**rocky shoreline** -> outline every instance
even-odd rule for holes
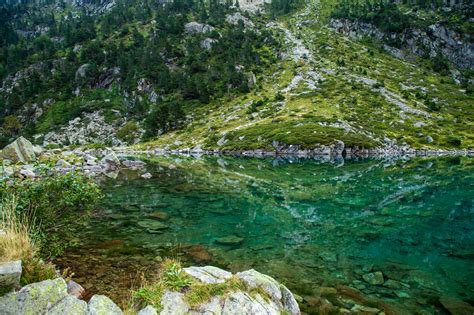
[[[197,155],[220,155],[252,157],[271,157],[286,156],[309,157],[325,157],[338,158],[342,157],[346,159],[355,158],[378,157],[422,156],[436,156],[455,155],[470,156],[474,155],[474,149],[416,149],[405,146],[390,145],[390,146],[375,148],[365,148],[356,146],[352,147],[345,146],[344,142],[338,140],[335,144],[326,146],[322,145],[309,149],[305,149],[298,145],[289,145],[277,142],[272,143],[274,150],[259,149],[251,150],[222,150],[218,149],[210,150],[206,150],[199,146],[192,148],[175,149],[165,148],[153,148],[149,147],[144,150],[139,150],[127,147],[121,148],[120,147],[113,149],[117,152],[123,154],[138,154],[157,155],[174,154]]]
[[[255,150],[206,150],[199,146],[192,148],[175,149],[165,148],[153,148],[139,149],[131,147],[122,147],[94,149],[85,148],[44,150],[31,144],[27,139],[21,137],[0,151],[0,156],[3,160],[0,169],[0,178],[7,178],[13,176],[32,178],[38,177],[41,169],[51,170],[62,173],[77,171],[81,172],[88,176],[95,176],[103,174],[112,178],[116,177],[120,169],[140,170],[145,168],[146,163],[133,157],[141,155],[149,156],[170,155],[178,155],[198,157],[203,155],[216,156],[248,157],[261,158],[311,158],[326,162],[335,162],[339,163],[347,160],[363,158],[381,158],[388,159],[407,158],[421,156],[425,157],[434,156],[474,156],[474,149],[447,150],[443,149],[414,149],[407,147],[401,147],[393,145],[382,148],[368,149],[356,147],[346,147],[341,140],[330,146],[319,146],[312,149],[304,149],[297,145],[288,145],[280,143],[273,143],[274,150],[259,149]],[[148,173],[144,173],[140,176],[146,179],[152,176]]]
[[[148,315],[159,314],[163,315],[200,314],[265,314],[272,315],[281,314],[298,315],[302,313],[294,296],[286,287],[267,275],[262,274],[252,269],[234,274],[213,266],[183,268],[183,272],[203,285],[220,285],[235,278],[245,283],[247,289],[236,289],[226,294],[216,294],[198,305],[190,305],[185,298],[185,292],[169,290],[163,292],[160,305],[148,305],[139,311],[127,309],[126,313],[136,313],[140,315]],[[55,314],[96,315],[103,314],[112,315],[124,313],[111,299],[104,295],[95,295],[87,302],[81,299],[83,291],[80,285],[71,280],[67,281],[60,277],[52,280],[47,280],[27,285],[17,291],[9,293],[0,298],[0,313],[5,315],[26,314]],[[17,281],[16,286],[18,286],[21,271],[2,268],[0,272],[0,288],[4,280]],[[15,266],[19,264],[15,261]]]

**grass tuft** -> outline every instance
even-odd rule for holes
[[[2,200],[0,207],[1,218],[0,227],[2,231],[0,235],[0,262],[6,262],[20,259],[23,260],[28,260],[35,256],[37,250],[33,241],[30,236],[32,224],[32,216],[25,214],[18,214],[16,210],[18,202],[16,195],[9,195]]]

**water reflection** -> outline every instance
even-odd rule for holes
[[[343,285],[355,288],[367,296],[403,303],[411,312],[422,309],[430,311],[440,307],[439,298],[443,295],[470,302],[474,301],[474,256],[473,159],[465,157],[425,158],[380,160],[321,160],[288,158],[266,159],[207,157],[182,157],[155,157],[148,161],[146,170],[121,172],[115,179],[105,178],[103,183],[106,196],[98,216],[81,232],[83,240],[81,247],[66,254],[63,261],[75,252],[114,240],[122,242],[121,248],[129,248],[130,252],[113,249],[101,251],[98,260],[106,260],[112,255],[120,260],[142,257],[149,263],[158,256],[178,255],[191,264],[212,264],[236,271],[252,268],[274,276],[304,297],[319,294],[318,287]],[[141,179],[139,175],[146,172],[154,174],[150,180]]]

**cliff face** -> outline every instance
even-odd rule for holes
[[[434,57],[439,53],[459,68],[473,70],[474,68],[474,44],[472,38],[467,34],[462,35],[454,31],[439,23],[431,25],[425,29],[411,29],[399,34],[397,33],[385,33],[381,31],[372,24],[360,22],[356,22],[345,19],[334,19],[330,21],[330,26],[345,35],[355,38],[361,38],[365,36],[369,36],[387,42],[395,42],[399,43],[401,48],[406,50],[410,53],[419,56],[427,56]],[[388,46],[386,50],[400,58],[405,59],[409,57],[392,47]]]

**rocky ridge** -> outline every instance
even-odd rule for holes
[[[365,36],[371,36],[379,40],[390,39],[396,39],[412,54],[419,56],[424,56],[427,52],[431,58],[440,53],[457,66],[466,69],[474,70],[474,45],[469,37],[465,38],[460,34],[439,23],[431,25],[426,29],[411,29],[401,34],[393,33],[387,34],[381,31],[372,24],[344,19],[332,19],[328,25],[341,33],[353,39],[359,39]],[[405,53],[402,50],[386,45],[384,47],[386,51],[398,58],[410,60],[410,56]]]

